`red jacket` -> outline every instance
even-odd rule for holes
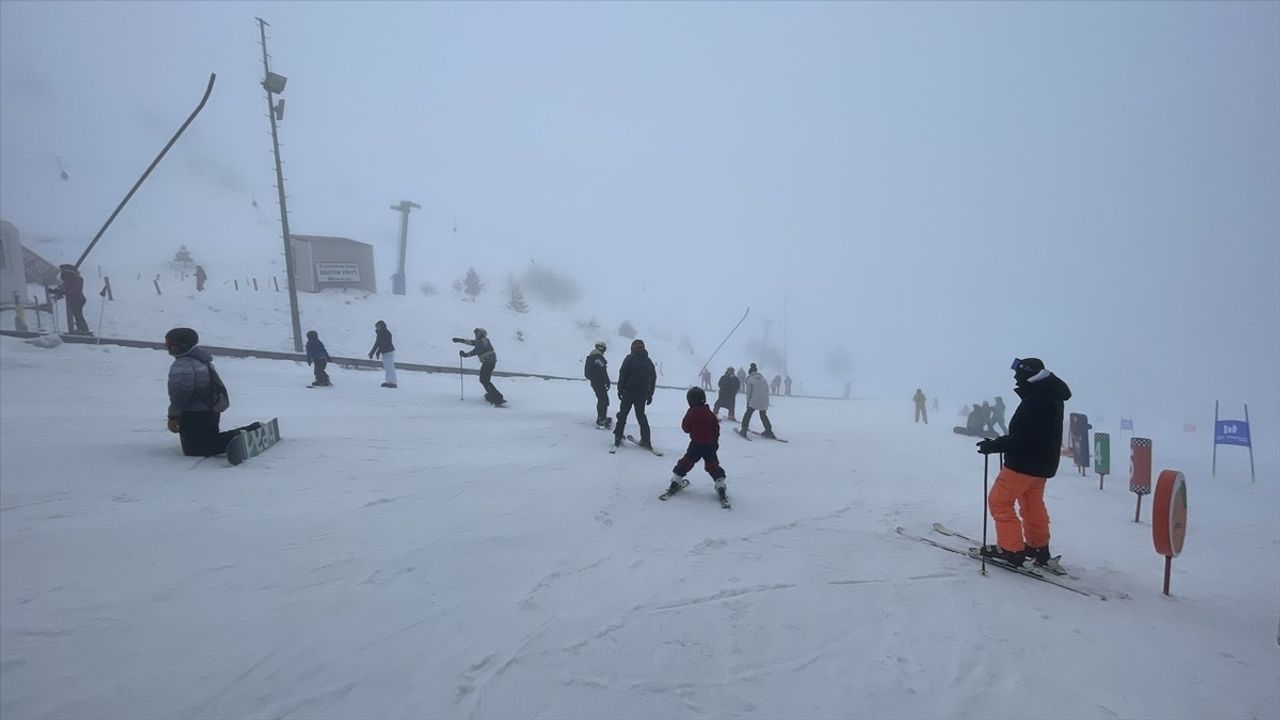
[[[63,275],[62,283],[62,289],[68,299],[72,300],[79,303],[84,303],[87,301],[83,291],[84,281],[81,275],[68,273]]]
[[[692,442],[704,444],[718,443],[720,431],[720,424],[715,415],[705,403],[688,409],[682,423],[682,430],[689,434]]]

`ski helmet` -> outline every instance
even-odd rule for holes
[[[483,328],[476,327],[473,331],[477,338],[483,338],[487,336],[487,331]]]
[[[706,396],[704,391],[698,387],[690,387],[686,394],[687,401],[690,407],[695,407],[706,404]]]
[[[1034,376],[1045,369],[1043,361],[1037,358],[1015,358],[1012,364],[1011,368],[1014,372],[1016,382],[1020,384],[1028,382],[1030,378]]]
[[[595,343],[595,349],[603,353],[607,351],[607,344],[603,341],[599,341]]]

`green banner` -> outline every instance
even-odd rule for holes
[[[1094,434],[1094,464],[1095,472],[1101,475],[1110,474],[1110,443],[1109,434],[1100,432]]]

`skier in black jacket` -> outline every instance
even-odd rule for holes
[[[474,346],[472,351],[459,351],[459,357],[478,356],[481,363],[481,368],[479,376],[480,382],[486,391],[484,399],[499,408],[506,402],[504,397],[493,384],[491,378],[496,365],[496,354],[484,328],[474,328],[474,341],[461,338],[452,338],[453,342]]]
[[[1067,384],[1047,370],[1039,358],[1026,358],[1013,361],[1017,393],[1021,401],[1010,421],[1008,435],[977,442],[979,454],[1004,453],[1004,462],[989,494],[988,501],[997,532],[997,545],[983,548],[983,554],[1019,565],[1029,558],[1040,564],[1049,563],[1049,518],[1043,497],[1047,479],[1055,475],[1059,465],[1065,401],[1072,396]],[[1013,510],[1016,501],[1022,517]]]
[[[719,393],[714,406],[715,415],[719,418],[719,412],[722,408],[728,410],[729,421],[738,422],[735,414],[736,396],[741,386],[733,368],[729,366],[718,382]]]
[[[596,424],[601,427],[607,429],[611,426],[611,420],[607,415],[609,401],[608,392],[612,386],[607,369],[607,359],[603,356],[607,349],[605,341],[600,341],[595,344],[593,351],[586,358],[584,364],[584,375],[589,381],[597,399],[597,415]]]
[[[654,365],[648,355],[643,341],[635,338],[631,345],[631,352],[623,361],[619,369],[617,386],[620,400],[620,406],[614,431],[615,439],[615,447],[621,444],[628,415],[633,408],[640,427],[641,436],[639,444],[652,450],[650,428],[645,412],[646,406],[651,403],[656,384],[657,373]]]

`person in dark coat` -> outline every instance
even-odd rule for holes
[[[690,407],[682,421],[682,430],[690,435],[690,442],[685,454],[678,460],[674,468],[668,492],[675,494],[687,484],[685,477],[699,460],[704,460],[704,469],[712,477],[717,493],[723,501],[726,496],[726,473],[718,460],[719,421],[707,405],[705,392],[700,388],[690,388],[685,396]]]
[[[380,320],[375,323],[375,341],[368,355],[370,359],[380,358],[384,369],[384,381],[380,386],[386,388],[398,388],[397,375],[394,362],[395,352],[392,335],[384,321]]]
[[[720,409],[727,409],[729,420],[735,422],[737,421],[735,410],[736,404],[736,396],[740,388],[739,381],[732,367],[728,367],[718,381],[719,394],[714,405],[714,411],[717,418]]]
[[[737,371],[737,375],[739,391],[745,394],[746,388],[747,373],[745,369],[739,367]]]
[[[640,445],[652,449],[650,430],[646,415],[646,406],[651,404],[657,377],[655,366],[649,357],[643,341],[636,338],[631,344],[631,353],[622,361],[619,371],[617,384],[620,401],[620,408],[616,416],[617,421],[614,429],[615,447],[620,445],[624,436],[626,421],[631,410],[635,409],[636,419],[640,427]]]
[[[997,545],[983,548],[984,554],[1019,566],[1029,558],[1040,564],[1049,563],[1049,517],[1044,502],[1045,481],[1055,475],[1059,465],[1065,401],[1072,396],[1067,384],[1046,369],[1043,361],[1037,358],[1014,359],[1012,366],[1020,402],[1009,423],[1009,432],[1004,436],[977,442],[978,452],[984,454],[1003,453],[1004,462],[988,496],[988,502],[997,531]],[[1015,502],[1021,515],[1014,510]]]
[[[308,365],[312,366],[314,371],[314,378],[313,387],[326,387],[331,386],[331,381],[325,369],[330,359],[323,343],[319,340],[317,331],[311,330],[307,332],[307,340],[305,348]]]
[[[92,334],[83,314],[83,310],[87,302],[84,292],[84,280],[74,265],[64,264],[59,267],[60,273],[60,286],[57,293],[66,298],[67,308],[68,333],[87,335]]]
[[[1002,397],[998,395],[992,408],[992,420],[991,427],[998,425],[1000,429],[1001,434],[1008,434],[1008,429],[1005,423],[1006,407]]]
[[[220,414],[215,381],[216,372],[212,366],[212,356],[198,345],[198,334],[193,328],[172,328],[165,336],[165,348],[174,359],[168,374],[169,405],[167,415],[167,427],[170,432],[178,434],[184,455],[202,457],[223,454],[229,442],[241,431],[257,429],[257,423],[227,431],[220,431]]]
[[[982,424],[984,432],[994,434],[993,419],[994,419],[992,407],[988,401],[984,401],[981,406],[982,416]]]
[[[203,292],[205,283],[207,280],[207,276],[202,266],[197,264],[195,271],[196,288],[198,292]]]
[[[919,423],[923,417],[924,424],[928,424],[928,420],[926,406],[927,399],[921,389],[918,388],[913,396],[913,400],[915,408],[915,422]]]
[[[607,415],[609,400],[608,392],[611,388],[611,382],[608,374],[607,361],[603,354],[607,351],[607,345],[604,341],[600,341],[595,344],[592,352],[586,357],[584,365],[584,376],[588,379],[597,399],[596,410],[597,414],[596,425],[608,429],[611,425],[611,420]]]
[[[479,376],[480,382],[485,389],[485,400],[497,407],[502,406],[507,401],[492,382],[492,375],[496,365],[496,353],[487,335],[487,331],[483,328],[473,328],[474,340],[469,340],[461,338],[452,338],[453,342],[470,345],[474,348],[470,351],[459,351],[459,357],[477,356],[481,363],[481,368]]]
[[[792,392],[792,380],[789,375],[786,375],[784,379],[784,391],[786,396],[791,396]]]
[[[781,392],[782,378],[781,374],[775,374],[774,378],[770,381],[769,390],[772,395],[779,395]]]

